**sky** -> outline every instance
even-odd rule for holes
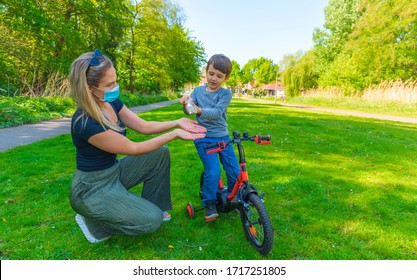
[[[313,47],[312,35],[315,28],[322,28],[325,20],[324,9],[330,0],[172,0],[183,8],[183,12],[186,16],[185,27],[190,30],[192,36],[203,44],[207,58],[216,53],[223,53],[231,59],[237,61],[242,68],[250,59],[264,57],[278,63],[282,60],[285,55],[294,54],[299,50],[307,51]]]

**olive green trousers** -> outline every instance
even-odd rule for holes
[[[170,155],[168,147],[164,146],[148,154],[137,156],[127,156],[117,161],[115,165],[105,170],[89,172],[76,171],[73,180],[70,193],[70,203],[75,212],[84,216],[89,231],[98,239],[120,234],[131,235],[137,235],[152,232],[159,228],[163,220],[163,211],[172,210],[170,187]],[[129,191],[133,186],[143,183],[143,188],[141,196]]]

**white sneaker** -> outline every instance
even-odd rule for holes
[[[167,211],[163,211],[163,221],[168,222],[166,221],[170,221],[171,217],[171,216]]]
[[[92,235],[92,234],[89,230],[85,222],[85,218],[82,216],[78,214],[75,217],[75,219],[77,223],[82,231],[87,240],[91,243],[98,243],[106,240],[110,238],[110,236],[102,239],[98,239]]]

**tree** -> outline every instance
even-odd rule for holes
[[[183,29],[181,25],[177,24],[171,28],[169,44],[170,50],[168,65],[168,72],[172,78],[172,82],[170,86],[171,90],[177,90],[183,87],[188,82],[194,83],[198,81],[200,77],[200,69],[205,60],[205,54],[201,42],[192,39],[187,30]]]
[[[127,33],[126,40],[121,49],[120,55],[124,58],[124,63],[120,68],[120,82],[122,86],[129,86],[131,92],[137,91],[144,92],[151,92],[155,93],[168,88],[174,90],[178,89],[188,82],[195,82],[199,77],[199,69],[204,59],[204,51],[200,42],[192,39],[188,31],[182,25],[183,17],[180,7],[167,0],[141,0],[143,1],[133,3],[132,12],[132,25]]]
[[[282,73],[286,91],[290,95],[296,95],[310,87],[336,87],[347,95],[360,93],[366,88],[384,81],[417,79],[417,46],[416,42],[417,34],[417,2],[408,0],[388,0],[384,1],[368,0],[331,0],[325,10],[326,14],[326,21],[323,29],[318,29],[314,32],[313,37],[315,44],[313,49],[305,54],[300,60],[292,60]]]
[[[53,77],[59,77],[60,81],[64,81],[69,71],[72,61],[82,53],[98,48],[113,61],[118,73],[120,85],[132,91],[155,92],[168,88],[175,89],[190,81],[196,81],[199,76],[199,69],[205,57],[201,43],[190,36],[189,31],[183,27],[184,16],[181,12],[181,8],[169,0],[135,0],[108,0],[104,1],[88,0],[83,1],[67,0],[44,1],[32,0],[0,0],[0,36],[6,40],[0,40],[0,85],[10,82],[12,86],[26,92],[36,95],[43,93]]]
[[[279,69],[281,72],[286,70],[285,69],[289,66],[290,66],[301,59],[304,54],[305,53],[301,50],[299,50],[294,54],[289,54],[285,55],[279,63]]]
[[[234,89],[239,89],[241,86],[241,71],[239,63],[234,60],[232,60],[232,71],[229,78],[225,84],[233,88]]]
[[[242,69],[242,82],[244,83],[255,82],[254,86],[262,84],[266,84],[275,82],[277,73],[279,66],[272,61],[272,60],[262,57],[258,59],[252,59],[247,62]]]
[[[349,36],[354,29],[355,23],[361,14],[358,5],[361,0],[330,0],[325,9],[325,21],[323,29],[316,29],[313,34],[313,39],[316,59],[315,66],[318,72],[322,72],[325,71],[329,64],[335,60],[335,59],[345,46]]]
[[[25,0],[10,0],[0,2],[0,21],[3,31],[9,32],[7,38],[11,38],[11,42],[0,42],[0,49],[8,54],[8,60],[13,59],[14,65],[7,64],[7,72],[13,76],[15,85],[36,95],[42,92],[53,73],[61,73],[65,75],[69,70],[70,63],[77,55],[88,50],[93,50],[97,47],[101,48],[103,52],[108,53],[114,58],[114,52],[120,42],[125,26],[124,16],[126,12],[126,1],[109,0],[105,1],[83,1],[65,0],[47,1]]]
[[[287,66],[281,75],[285,90],[287,96],[296,96],[305,91],[309,89],[317,87],[318,73],[314,71],[314,64],[315,58],[313,49],[304,54],[299,60],[297,55],[291,56],[287,56],[286,60],[287,62]]]
[[[364,14],[355,22],[355,29],[349,37],[342,51],[319,80],[319,86],[339,86],[348,93],[361,91],[371,85],[386,81],[401,79],[405,80],[417,77],[417,56],[415,39],[417,35],[417,2],[405,0],[377,1],[365,0],[361,2],[360,9]]]

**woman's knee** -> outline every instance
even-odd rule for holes
[[[166,168],[170,166],[170,152],[167,146],[164,145],[149,154],[150,158],[150,161],[154,164],[155,164],[161,168]]]
[[[153,232],[157,230],[161,225],[163,220],[163,212],[158,209],[160,211],[153,211],[152,213],[148,213],[147,218],[147,226],[148,224],[147,232]]]
[[[167,146],[165,145],[163,146],[162,146],[156,150],[155,151],[158,155],[164,158],[170,158],[170,152]]]
[[[153,232],[157,230],[161,226],[163,219],[163,215],[162,211],[158,210],[160,211],[150,211],[146,213],[145,213],[139,218],[135,221],[131,221],[130,225],[125,225],[123,228],[124,233],[130,235],[139,235]]]

